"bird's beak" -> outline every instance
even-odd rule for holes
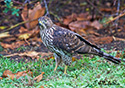
[[[38,24],[39,26],[43,25],[42,21],[38,20]]]

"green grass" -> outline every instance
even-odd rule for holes
[[[58,67],[56,72],[53,71],[55,66],[55,61],[52,59],[48,60],[44,60],[42,59],[38,61],[34,62],[33,61],[26,63],[22,62],[18,63],[13,61],[10,61],[10,58],[6,58],[2,57],[0,59],[0,76],[2,76],[3,72],[7,69],[8,69],[14,73],[18,72],[19,71],[25,71],[29,69],[31,69],[33,73],[33,77],[29,78],[32,80],[35,77],[39,75],[41,72],[45,72],[44,76],[43,74],[43,79],[39,82],[34,81],[32,84],[33,85],[28,85],[28,78],[26,77],[20,77],[22,78],[12,80],[7,78],[2,78],[4,79],[0,80],[0,88],[17,88],[15,87],[24,88],[40,88],[40,86],[44,86],[46,88],[86,88],[108,88],[121,88],[125,87],[125,64],[115,65],[117,64],[110,63],[105,60],[104,59],[97,56],[91,59],[91,58],[83,56],[84,59],[78,60],[72,63],[72,64],[67,70],[67,75],[63,74],[64,68],[64,64],[63,64]]]

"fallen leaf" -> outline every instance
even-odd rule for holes
[[[5,33],[0,33],[0,39],[3,38],[9,37],[13,36],[8,33],[10,32],[3,32]]]
[[[13,80],[15,77],[17,79],[23,76],[29,75],[30,76],[34,75],[33,74],[30,70],[26,71],[19,72],[15,73],[13,73],[9,70],[5,70],[2,75],[2,77],[6,78],[7,77]]]
[[[43,58],[48,59],[53,58],[53,54],[50,52],[46,53],[33,51],[27,51],[29,52],[19,53],[15,53],[7,55],[4,55],[4,57],[10,57],[18,55],[21,56],[27,56],[32,58],[33,59],[37,58],[35,59],[39,60],[40,58],[43,59]],[[38,56],[41,55],[41,57]]]
[[[37,37],[33,37],[32,40],[33,41],[37,41],[42,43],[42,39]]]
[[[2,77],[8,77],[8,74],[12,74],[13,73],[9,70],[5,70],[3,73]]]
[[[88,34],[92,34],[96,36],[101,36],[101,35],[93,30],[89,30],[88,32],[90,33]]]
[[[28,71],[24,71],[15,73],[16,77],[16,79],[18,79],[23,76],[30,75],[28,76],[33,76],[33,71],[32,73],[29,69]]]
[[[89,24],[90,26],[90,22],[88,21],[74,21],[76,22],[72,22],[69,24],[69,28],[73,31],[77,32],[77,33],[81,32],[86,33],[86,30],[90,29],[88,27]]]
[[[19,35],[19,37],[18,38],[22,40],[24,39],[24,40],[29,38],[31,35],[30,33],[26,33]]]
[[[41,7],[40,3],[38,6],[35,7],[33,10],[32,13],[31,13],[32,15],[29,15],[29,19],[31,20],[31,19],[36,19],[44,15],[45,12],[45,8],[39,8],[39,7]],[[38,20],[32,21],[32,22],[30,22],[30,27],[33,28],[38,24]],[[38,8],[39,8],[39,9]],[[35,13],[35,14],[34,13]]]
[[[40,86],[40,88],[44,88],[44,86]]]
[[[80,13],[77,17],[77,21],[80,21],[89,20],[88,17],[89,13],[87,12],[85,13]]]
[[[12,45],[4,43],[1,42],[1,46],[4,48],[11,48],[12,50]]]
[[[118,51],[115,57],[120,58],[122,57],[122,53],[121,53]]]
[[[33,30],[28,31],[24,33],[21,33],[14,36],[16,36],[21,40],[26,40],[32,37],[33,37],[37,36],[40,30],[37,29],[39,29],[37,25]]]
[[[8,27],[4,26],[0,26],[0,29],[4,30],[4,29]]]
[[[112,8],[100,8],[100,11],[109,12],[113,11],[112,10]]]
[[[1,46],[4,48],[8,48],[12,49],[17,48],[25,43],[23,42],[25,41],[18,41],[16,42],[11,43],[13,44],[2,43],[1,41]]]
[[[8,77],[13,80],[15,77],[15,76],[11,71],[7,70],[6,69],[3,73],[2,77],[6,77],[4,78]]]
[[[14,37],[7,37],[9,38],[5,38],[4,41],[5,42],[10,42],[16,40],[16,38]]]
[[[113,39],[116,41],[125,41],[125,38],[121,38],[115,37],[113,35]]]
[[[74,20],[76,20],[77,14],[73,13],[70,15],[65,17],[65,19],[63,19],[63,24],[67,25]]]
[[[77,58],[73,57],[72,56],[72,61],[76,61]]]
[[[42,73],[33,79],[33,80],[37,80],[38,83],[43,77],[43,74],[45,74],[43,71]]]
[[[34,51],[30,51],[28,52],[20,53],[19,56],[27,56],[32,57],[36,57],[41,53]]]
[[[22,11],[21,16],[24,21],[28,20],[28,10],[27,5],[25,5]]]
[[[33,9],[34,10],[28,9],[30,10],[27,10],[27,6],[25,6],[23,11],[22,12],[21,16],[24,21],[36,19],[36,20],[26,23],[25,24],[26,28],[28,29],[35,28],[38,23],[38,20],[37,19],[42,16],[43,16],[45,12],[45,8],[42,8],[40,2],[37,2],[37,3]]]
[[[28,31],[29,30],[21,26],[19,30],[20,33],[23,33]]]
[[[95,21],[91,23],[91,26],[97,29],[101,29],[103,26],[104,25],[100,24],[96,19]]]
[[[113,38],[109,36],[105,37],[101,37],[91,38],[94,42],[94,43],[99,44],[107,44],[112,42],[113,40]]]
[[[0,77],[0,81],[1,80],[4,78]]]

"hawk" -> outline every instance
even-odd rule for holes
[[[46,16],[43,16],[38,19],[38,23],[40,28],[40,35],[44,45],[52,52],[54,53],[55,57],[56,65],[54,70],[55,72],[57,68],[60,63],[63,62],[65,64],[65,68],[64,72],[66,75],[67,66],[70,66],[72,61],[72,56],[75,54],[92,54],[97,55],[104,58],[117,64],[121,63],[121,59],[119,59],[108,54],[102,51],[101,50],[101,49],[94,45],[89,42],[83,38],[83,37],[76,33],[65,28],[55,25],[50,18]]]

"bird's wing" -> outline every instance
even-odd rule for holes
[[[78,34],[71,31],[67,29],[58,27],[59,26],[56,26],[56,30],[54,30],[53,37],[54,38],[53,41],[53,45],[59,49],[63,50],[69,53],[87,53],[88,52],[90,47],[92,46],[93,47],[97,47],[93,45],[87,41],[79,35]]]
[[[95,45],[90,43],[90,42],[86,40],[81,36],[79,34],[75,33],[78,38],[82,41],[83,41],[87,44],[94,48],[101,50],[98,46]]]

